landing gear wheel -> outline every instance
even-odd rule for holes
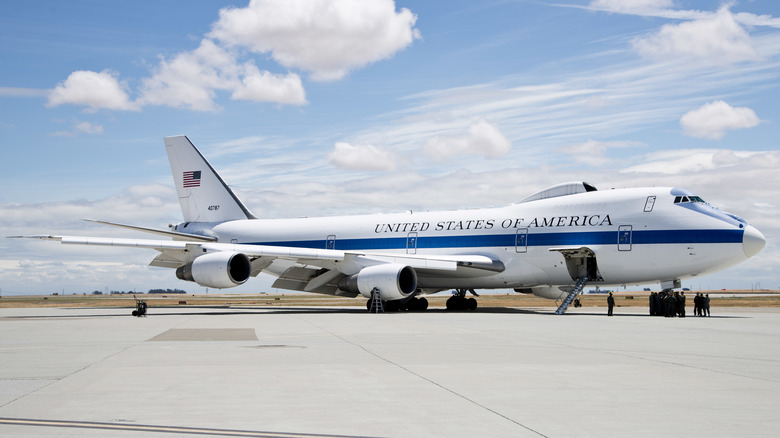
[[[406,302],[401,310],[408,311],[425,311],[428,307],[428,300],[425,298],[421,298],[413,297]]]
[[[472,298],[465,298],[466,289],[458,289],[456,294],[452,296],[448,299],[446,303],[446,307],[448,311],[474,311],[477,307],[477,303],[476,299]]]

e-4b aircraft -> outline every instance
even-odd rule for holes
[[[263,272],[276,276],[274,288],[350,297],[365,296],[370,309],[374,304],[393,309],[426,309],[425,295],[453,289],[457,292],[446,302],[449,309],[476,309],[476,300],[465,295],[478,289],[508,289],[562,301],[567,305],[589,283],[601,286],[659,282],[662,289],[680,288],[681,280],[721,270],[749,259],[765,246],[765,237],[742,218],[719,210],[688,190],[669,187],[628,188],[600,191],[586,182],[567,182],[541,191],[506,207],[467,210],[284,219],[260,219],[251,213],[185,135],[164,138],[184,220],[167,231],[106,222],[99,222],[168,237],[162,240],[61,236],[27,236],[70,244],[145,248],[160,252],[149,265],[175,269],[177,277],[210,288],[232,288]]]

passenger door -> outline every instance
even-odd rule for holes
[[[632,225],[620,225],[618,233],[618,251],[631,251],[632,247]]]

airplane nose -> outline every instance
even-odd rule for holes
[[[752,226],[748,225],[745,229],[743,236],[743,249],[747,257],[751,257],[761,251],[764,247],[766,243],[766,240],[762,233]]]

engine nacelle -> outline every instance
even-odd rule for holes
[[[417,278],[415,270],[408,266],[397,264],[382,264],[364,268],[357,274],[345,278],[339,282],[339,288],[346,291],[359,293],[370,299],[373,288],[378,288],[382,300],[396,300],[405,298],[414,293],[417,288]]]
[[[188,281],[193,281],[202,286],[214,288],[231,288],[245,283],[251,274],[251,265],[247,256],[241,253],[225,251],[207,254],[197,257],[193,262],[181,267],[176,270],[176,274],[177,278]]]
[[[565,298],[568,294],[568,292],[562,290],[556,286],[536,286],[538,287],[524,288],[518,288],[514,289],[516,292],[528,294],[532,294],[538,297],[543,298],[556,300]]]

